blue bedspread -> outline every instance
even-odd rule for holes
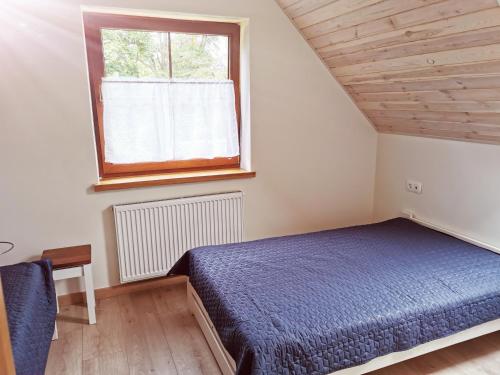
[[[17,375],[43,375],[45,370],[49,350],[54,329],[56,314],[56,299],[50,261],[43,260],[38,262],[30,263],[24,263],[8,266],[0,267],[0,275],[2,280],[10,333]]]
[[[172,269],[171,274],[186,274],[200,297],[225,347],[237,363],[237,374],[325,374],[364,363],[378,356],[407,349],[500,317],[500,255],[477,247],[403,219],[395,219],[377,224],[235,244],[200,248],[189,251]]]

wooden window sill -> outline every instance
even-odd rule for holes
[[[155,186],[212,181],[232,179],[251,178],[256,176],[256,172],[237,168],[235,169],[228,169],[182,172],[164,174],[158,174],[139,176],[122,177],[112,178],[104,178],[94,185],[95,192],[103,191]]]

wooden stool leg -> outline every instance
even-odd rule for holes
[[[89,324],[95,324],[96,322],[95,303],[95,299],[93,283],[92,269],[91,264],[83,265],[83,270],[85,282],[86,298],[88,313]]]

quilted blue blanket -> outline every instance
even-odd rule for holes
[[[376,357],[397,351],[402,351],[500,317],[500,255],[424,227],[405,219],[396,219],[377,224],[235,244],[199,248],[190,251],[171,269],[171,274],[186,274],[200,297],[226,349],[236,361],[238,374],[325,374],[365,363]]]
[[[22,263],[8,266],[0,267],[0,274],[2,281],[10,333],[17,375],[40,375],[44,374],[55,323],[56,313],[56,299],[50,261],[40,261],[32,263]]]

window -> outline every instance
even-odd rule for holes
[[[239,144],[240,117],[239,62],[240,29],[239,24],[166,19],[160,18],[91,13],[84,13],[84,23],[100,178],[195,170],[231,168],[239,168],[240,161]]]

